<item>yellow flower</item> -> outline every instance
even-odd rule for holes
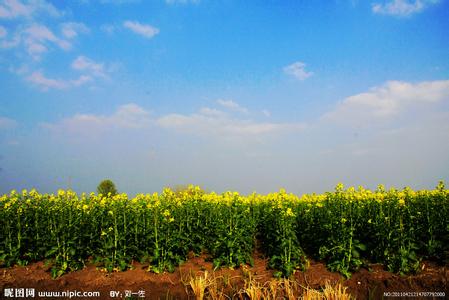
[[[343,224],[347,222],[347,219],[343,218],[341,218],[341,223],[343,223]]]
[[[336,192],[342,192],[344,190],[344,186],[343,183],[338,183],[336,187],[335,188]]]
[[[36,190],[36,189],[33,188],[30,192],[29,194],[34,198],[36,198],[40,196]]]
[[[286,216],[291,217],[295,216],[294,215],[294,214],[291,208],[287,208],[286,212]]]
[[[89,206],[85,204],[83,205],[83,209],[84,211],[88,210]]]
[[[163,213],[163,216],[167,217],[170,216],[170,211],[166,209],[165,209]]]

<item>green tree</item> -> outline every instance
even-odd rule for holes
[[[110,193],[112,197],[113,196],[117,194],[117,190],[114,183],[110,180],[109,179],[105,179],[98,185],[97,190],[98,193],[103,195],[107,195]]]

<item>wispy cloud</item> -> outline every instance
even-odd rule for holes
[[[441,80],[439,81],[429,81],[417,83],[411,83],[399,81],[388,81],[383,85],[378,87],[374,87],[367,92],[348,97],[338,104],[334,111],[325,114],[323,118],[325,119],[347,123],[368,123],[374,120],[383,120],[395,117],[406,110],[421,105],[427,105],[443,101],[449,101],[449,80]]]
[[[15,127],[19,124],[15,120],[7,117],[4,117],[0,116],[0,129],[10,129]]]
[[[291,132],[296,132],[304,130],[307,126],[303,123],[286,123],[264,122],[248,119],[237,118],[217,109],[204,107],[197,112],[189,115],[174,113],[151,117],[149,111],[142,107],[134,103],[129,103],[118,107],[116,111],[109,115],[85,114],[77,114],[53,124],[45,123],[44,127],[52,129],[53,131],[64,132],[87,135],[102,133],[108,130],[124,128],[138,130],[148,130],[150,127],[164,129],[179,133],[210,138],[233,138],[258,137],[269,135],[274,135]],[[57,85],[56,83],[50,81],[50,84]]]
[[[48,22],[48,16],[55,17],[61,17],[66,13],[54,7],[51,3],[44,0],[0,0],[0,19],[18,19],[8,28],[0,42],[0,48],[6,49],[19,47],[18,50],[22,50],[30,56],[36,61],[39,61],[45,53],[56,47],[65,51],[71,50],[73,41],[78,35],[89,32],[89,28],[84,23],[70,22],[66,22],[60,23],[56,26]],[[41,18],[41,14],[45,14],[45,18]],[[5,38],[8,34],[8,39]]]
[[[103,78],[107,77],[105,67],[106,66],[102,63],[98,63],[84,56],[79,56],[72,62],[71,67],[76,70],[85,72],[90,75],[96,77],[103,77]]]
[[[117,29],[115,25],[109,24],[105,24],[101,25],[100,29],[104,32],[110,35],[113,34],[116,30]]]
[[[31,17],[38,13],[44,13],[54,17],[60,17],[64,13],[57,9],[50,3],[44,0],[31,0],[27,1],[13,0],[3,0],[0,6],[0,18],[11,19],[22,17]]]
[[[21,41],[21,39],[19,35],[17,35],[17,34],[12,37],[8,39],[9,35],[9,33],[7,29],[1,26],[0,27],[0,48],[5,49],[13,48],[19,45]]]
[[[80,34],[88,33],[91,31],[90,30],[86,25],[82,23],[72,22],[61,23],[61,31],[64,37],[68,39],[72,39],[76,37]]]
[[[0,38],[2,38],[6,37],[6,36],[8,32],[7,32],[6,28],[5,28],[2,26],[0,26]]]
[[[422,11],[427,7],[431,5],[435,4],[439,2],[439,0],[391,0],[384,3],[372,3],[372,9],[373,13],[378,14],[397,16],[403,17],[405,16],[409,16]]]
[[[47,91],[51,89],[59,89],[59,90],[82,86],[88,83],[92,83],[97,78],[107,79],[111,68],[104,65],[106,64],[96,62],[91,59],[84,56],[79,56],[71,63],[71,68],[81,73],[76,79],[69,79],[51,78],[44,75],[43,71],[39,70],[26,77],[26,80],[38,87],[43,91]],[[27,67],[24,66],[18,69],[10,70],[20,75],[24,75],[29,71]]]
[[[43,71],[36,71],[31,74],[31,75],[27,77],[27,80],[33,84],[38,86],[42,89],[44,90],[53,89],[63,89],[67,87],[67,83],[65,81],[56,79],[47,78],[42,72]]]
[[[66,40],[57,37],[47,26],[40,24],[34,23],[21,32],[21,36],[23,36],[23,42],[28,53],[31,56],[36,60],[39,60],[42,54],[48,51],[48,46],[53,44],[64,50],[68,50],[72,47],[71,43]]]
[[[305,70],[306,64],[300,61],[293,63],[283,68],[283,71],[287,74],[292,76],[301,81],[302,81],[308,78],[313,75],[313,72],[308,72]]]
[[[30,8],[19,1],[15,0],[4,0],[2,4],[0,6],[0,18],[13,18],[21,16],[28,16],[30,15],[32,11]]]
[[[15,67],[11,66],[8,70],[12,73],[16,74],[17,75],[24,75],[28,73],[29,73],[29,66],[25,64],[20,65],[22,66]]]
[[[109,115],[83,114],[77,114],[71,117],[63,119],[59,122],[53,124],[49,123],[40,124],[45,128],[49,129],[57,133],[66,133],[86,135],[96,135],[112,129],[141,129],[147,127],[150,122],[150,113],[138,105],[133,103],[129,103],[124,105],[119,106],[116,111]]]
[[[204,107],[199,110],[200,114],[208,116],[217,117],[222,117],[226,116],[226,113],[217,109],[206,107]]]
[[[248,109],[244,107],[243,107],[236,102],[232,101],[234,100],[228,100],[221,99],[217,100],[217,102],[218,104],[227,109],[228,109],[244,113],[248,113]]]
[[[150,25],[140,23],[136,21],[128,21],[130,20],[123,22],[123,26],[131,31],[144,37],[149,39],[152,38],[159,33],[159,29]]]
[[[271,117],[271,112],[269,110],[265,109],[263,111],[262,109],[262,114],[266,117]]]
[[[78,78],[70,80],[57,79],[53,78],[49,78],[44,75],[42,71],[36,71],[29,75],[26,79],[34,85],[38,86],[40,88],[44,91],[51,89],[59,89],[59,90],[80,86],[92,81],[92,78],[86,75],[80,75]]]
[[[181,132],[200,136],[217,137],[235,137],[256,136],[293,131],[300,131],[305,128],[305,124],[301,123],[283,123],[261,122],[253,120],[240,119],[223,114],[216,113],[216,110],[212,115],[210,110],[205,111],[204,109],[196,113],[190,115],[176,114],[168,114],[157,119],[156,122],[161,127],[174,130]]]

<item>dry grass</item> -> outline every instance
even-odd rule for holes
[[[297,299],[297,295],[299,292],[298,286],[296,282],[288,279],[273,279],[264,283],[260,283],[259,281],[255,280],[251,273],[247,271],[245,275],[245,284],[243,289],[239,292],[239,296],[241,299],[260,300],[267,300],[286,299],[290,300]]]
[[[343,286],[339,283],[333,284],[326,282],[325,287],[320,290],[316,290],[309,287],[301,287],[296,281],[289,279],[273,279],[263,283],[255,279],[248,269],[243,269],[243,276],[239,277],[244,280],[244,286],[237,292],[233,295],[228,295],[224,292],[226,287],[232,287],[229,278],[226,280],[221,276],[217,277],[212,275],[206,271],[198,275],[190,274],[190,276],[182,278],[187,290],[192,290],[196,300],[210,299],[215,300],[239,299],[262,300],[274,300],[281,299],[294,300],[298,299],[307,300],[351,300],[356,299],[347,292],[347,288]]]
[[[215,278],[211,279],[211,283],[208,288],[208,299],[215,300],[224,300],[231,299],[230,297],[225,294],[223,286],[220,286],[218,282],[220,281],[224,284],[226,284],[222,277],[213,277]]]
[[[195,297],[196,300],[203,300],[204,298],[205,292],[207,288],[211,285],[211,280],[208,275],[208,271],[205,271],[203,275],[203,276],[194,277],[190,279],[189,284],[192,289],[194,293]]]
[[[324,299],[333,300],[348,300],[355,299],[346,291],[347,289],[348,288],[341,286],[343,285],[339,284],[332,286],[328,283],[326,283],[325,288],[323,291]]]
[[[344,287],[339,283],[332,285],[328,282],[326,282],[325,287],[322,291],[315,290],[310,288],[305,289],[302,295],[299,299],[306,300],[351,300],[356,299],[348,293],[346,287]]]

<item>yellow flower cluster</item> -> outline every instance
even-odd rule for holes
[[[81,211],[88,213],[96,207],[110,207],[107,214],[112,215],[119,207],[132,206],[134,210],[149,209],[160,209],[164,217],[171,218],[170,211],[166,208],[171,205],[179,207],[190,201],[200,201],[213,204],[231,206],[235,204],[249,206],[258,204],[268,205],[270,209],[284,211],[284,215],[290,217],[296,216],[291,207],[301,203],[305,204],[308,210],[314,207],[323,208],[328,200],[336,195],[343,201],[358,202],[363,206],[372,201],[378,203],[393,201],[403,208],[417,198],[434,197],[438,195],[449,197],[449,189],[439,188],[431,191],[427,190],[414,191],[408,187],[400,191],[393,189],[387,190],[381,184],[374,192],[361,186],[357,188],[350,187],[345,190],[343,184],[338,184],[334,193],[316,194],[304,194],[299,197],[282,189],[277,192],[264,195],[253,193],[246,196],[238,193],[229,191],[219,194],[214,192],[206,193],[197,186],[190,185],[186,189],[176,192],[168,188],[164,188],[161,194],[156,193],[150,194],[139,194],[130,200],[125,193],[112,196],[92,193],[88,194],[83,193],[80,197],[74,192],[70,190],[58,190],[56,194],[40,194],[34,189],[29,191],[23,190],[20,194],[13,190],[7,195],[0,196],[0,205],[5,209],[9,209],[22,200],[29,205],[38,205],[43,201],[59,203],[61,204],[71,202]]]

